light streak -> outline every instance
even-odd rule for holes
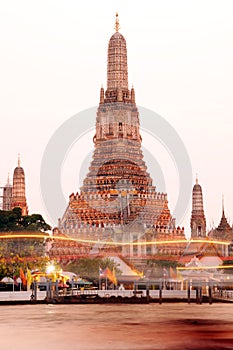
[[[219,266],[201,266],[185,267],[176,267],[177,270],[200,270],[217,269],[226,269],[233,268],[233,265],[227,265],[221,266],[217,265]]]
[[[39,239],[44,238],[49,238],[51,237],[47,235],[31,234],[19,234],[15,233],[17,234],[8,234],[0,235],[0,239],[4,239],[25,238],[35,238]]]
[[[213,240],[209,239],[211,240],[199,239],[191,239],[186,242],[191,243],[208,243],[212,244],[210,243],[217,244],[228,245],[232,242],[228,241],[223,241]]]
[[[74,241],[78,243],[89,244],[96,244],[114,246],[118,245],[121,246],[129,245],[136,246],[138,245],[142,246],[153,245],[161,245],[180,244],[185,243],[183,244],[195,243],[216,244],[229,246],[228,245],[232,243],[228,241],[208,240],[203,239],[193,240],[192,239],[188,240],[184,239],[174,240],[149,241],[126,242],[108,241],[104,241],[85,239],[81,239],[72,237],[58,236],[51,236],[44,234],[21,234],[15,233],[13,234],[8,234],[0,235],[0,239],[15,239],[26,238],[31,239],[29,238],[42,239],[48,239],[64,241]]]

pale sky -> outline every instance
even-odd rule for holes
[[[83,110],[98,105],[100,84],[106,87],[107,44],[114,31],[115,11],[119,12],[121,31],[127,41],[128,55],[129,86],[134,85],[137,104],[154,111],[164,118],[175,128],[185,145],[192,163],[193,175],[197,172],[203,191],[205,212],[208,226],[219,223],[221,212],[221,198],[223,193],[225,200],[225,212],[231,223],[233,218],[233,171],[231,156],[233,152],[233,23],[232,19],[233,5],[232,0],[179,0],[115,1],[109,0],[93,1],[61,0],[39,1],[14,0],[1,2],[0,21],[1,63],[0,68],[0,91],[1,139],[0,186],[5,185],[9,171],[11,176],[17,163],[17,156],[20,152],[26,179],[26,190],[29,209],[30,213],[39,212],[52,224],[42,202],[40,190],[40,164],[45,147],[56,129],[70,117]],[[81,148],[76,145],[71,151],[63,165],[62,187],[67,200],[70,193],[78,191],[77,170],[88,149]],[[161,163],[164,173],[170,208],[173,209],[178,191],[176,178],[170,173],[168,155],[161,156],[159,147],[151,150],[155,158]],[[181,225],[185,226],[187,235],[189,235],[190,206]],[[92,134],[88,142],[91,147]]]

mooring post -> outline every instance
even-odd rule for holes
[[[190,304],[190,281],[188,281],[187,294],[188,303]]]
[[[50,300],[52,297],[52,292],[51,279],[49,279],[49,294],[48,292],[49,295]]]
[[[203,297],[202,288],[202,284],[200,285],[199,294],[199,303],[202,304],[202,295]]]
[[[200,303],[199,296],[199,292],[200,290],[199,285],[197,285],[196,290],[196,303],[199,304]]]
[[[162,304],[162,282],[160,282],[159,287],[159,303]]]
[[[46,281],[46,300],[49,296],[49,287],[48,278]]]
[[[147,282],[146,287],[146,294],[147,302],[149,302],[150,298],[149,289],[149,285]]]
[[[71,284],[71,295],[73,296],[74,283],[74,279],[72,277]]]
[[[209,294],[209,304],[212,304],[212,286],[210,282],[209,284],[209,290],[208,288]]]
[[[58,280],[56,280],[55,287],[56,296],[57,298],[59,293],[58,290]]]
[[[37,281],[35,281],[34,284],[34,299],[36,302],[37,298]]]

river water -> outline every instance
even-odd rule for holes
[[[52,349],[56,350],[97,349],[101,350],[124,349],[145,350],[154,349],[188,350],[201,349],[233,349],[233,304],[204,304],[200,305],[181,303],[163,303],[165,304],[127,305],[122,304],[88,305],[51,305],[0,306],[0,350],[43,350]]]

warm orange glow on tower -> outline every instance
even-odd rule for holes
[[[206,221],[204,213],[203,202],[202,189],[199,183],[198,184],[198,180],[196,177],[196,183],[193,188],[192,197],[192,206],[191,227],[191,236],[192,238],[205,237],[206,235]]]
[[[22,209],[22,215],[28,215],[28,209],[26,201],[25,186],[25,176],[23,168],[21,166],[20,161],[20,157],[18,157],[18,166],[15,168],[13,176],[13,182],[12,195],[11,206],[12,208],[19,207]]]
[[[117,13],[115,27],[116,32],[111,36],[108,44],[107,71],[107,87],[106,92],[102,86],[100,92],[100,103],[97,111],[96,126],[96,133],[94,137],[95,148],[87,176],[83,182],[80,193],[70,195],[68,207],[60,223],[60,230],[71,237],[106,242],[138,242],[139,244],[122,244],[121,253],[126,256],[132,256],[152,255],[164,250],[162,244],[159,248],[154,244],[144,244],[140,245],[140,242],[151,242],[166,238],[173,238],[177,240],[177,245],[172,247],[172,252],[180,255],[181,249],[178,243],[185,244],[184,229],[175,228],[175,222],[170,213],[166,194],[157,192],[146,166],[143,155],[141,145],[142,139],[140,133],[139,113],[135,101],[135,89],[128,90],[127,48],[125,39],[119,31],[120,27]]]

